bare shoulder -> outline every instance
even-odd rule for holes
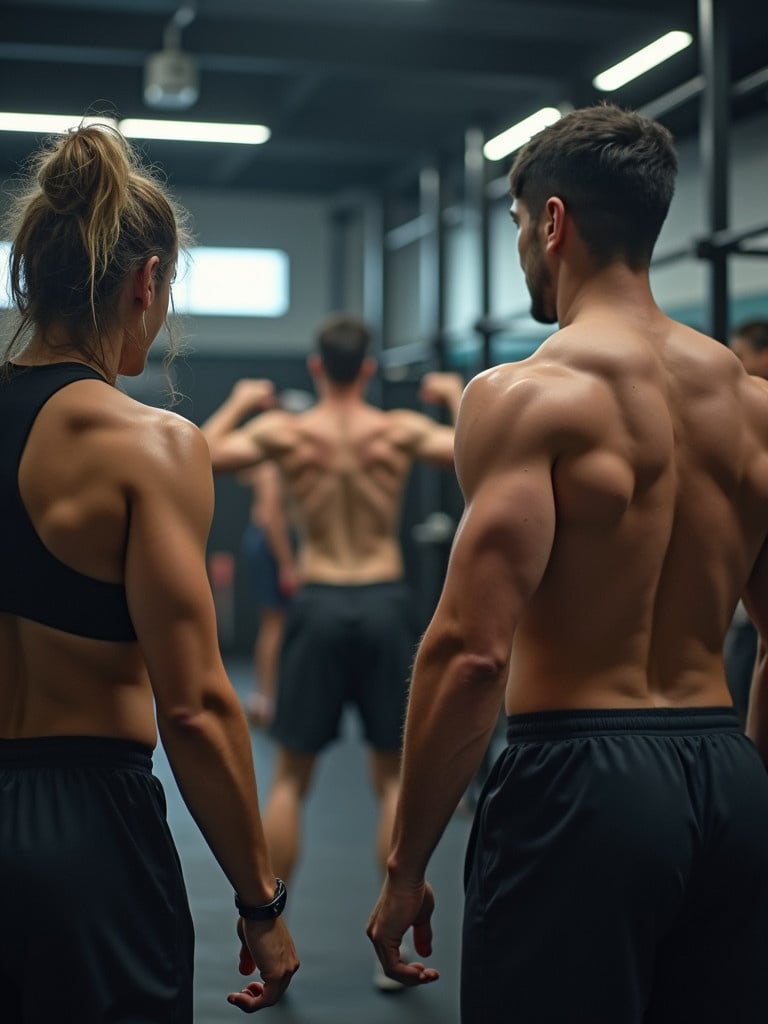
[[[707,395],[725,390],[735,394],[738,405],[756,426],[765,428],[768,417],[768,380],[749,374],[736,354],[726,345],[683,325],[678,325],[680,346],[684,353],[686,374],[686,382],[690,384],[694,393]]]
[[[410,453],[441,424],[433,417],[416,410],[405,408],[398,408],[380,412],[379,423],[394,446]]]
[[[87,437],[91,460],[103,465],[104,473],[118,479],[129,489],[141,489],[146,484],[175,488],[183,492],[189,488],[200,487],[211,474],[210,456],[206,440],[199,428],[186,418],[174,412],[147,406],[114,389],[109,394],[95,394],[93,403],[80,403],[75,430]]]
[[[753,427],[761,439],[768,443],[768,380],[742,372],[739,376],[737,385],[739,393],[740,403]]]
[[[301,423],[312,411],[300,414],[294,414],[282,410],[275,409],[260,414],[248,422],[243,428],[251,438],[273,454],[289,450],[295,445]]]
[[[600,379],[591,374],[548,358],[536,355],[516,363],[503,364],[485,371],[472,379],[465,390],[457,424],[459,439],[480,429],[486,441],[499,431],[504,436],[520,437],[522,424],[545,434],[565,426],[574,429],[594,411],[596,402],[606,389]]]
[[[472,379],[465,390],[456,427],[455,459],[460,481],[468,486],[475,475],[508,470],[511,466],[552,464],[557,457],[570,451],[601,444],[614,427],[617,401],[610,387],[601,376],[561,363],[545,354],[536,354],[528,359],[491,368]]]

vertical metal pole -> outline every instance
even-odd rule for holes
[[[700,43],[700,58],[704,83],[701,108],[700,153],[705,193],[706,215],[706,228],[710,234],[728,227],[729,166],[730,74],[728,16],[726,0],[698,0]],[[713,337],[722,342],[727,342],[729,326],[728,254],[715,248],[711,250],[708,280],[708,328]]]
[[[439,170],[435,167],[424,167],[419,174],[419,194],[420,216],[427,227],[419,241],[419,325],[421,338],[431,340],[443,330],[444,322],[444,244],[442,222],[442,184]]]
[[[469,128],[465,134],[464,177],[464,220],[469,239],[471,258],[474,264],[475,284],[474,291],[476,306],[470,322],[475,323],[486,319],[489,313],[490,299],[489,242],[488,207],[485,194],[486,180],[486,167],[483,149],[485,138],[480,128]],[[483,363],[485,368],[490,364],[490,353],[484,343]],[[470,267],[464,272],[472,272]]]
[[[363,316],[374,333],[374,347],[373,356],[378,357],[384,345],[385,317],[384,308],[385,304],[384,221],[384,202],[382,196],[372,196],[366,199],[362,209],[363,223]],[[381,375],[377,374],[369,386],[369,396],[378,405],[382,399],[382,386]]]
[[[419,177],[419,198],[420,216],[426,228],[419,241],[419,322],[421,338],[429,342],[434,351],[444,328],[444,235],[442,219],[442,183],[439,168],[432,166],[422,168]],[[434,543],[427,542],[421,545],[419,551],[419,566],[424,620],[430,618],[438,596],[442,575],[440,552]],[[418,471],[419,519],[422,523],[431,515],[442,508],[442,489],[437,469],[423,464]]]
[[[329,310],[338,311],[345,308],[346,247],[346,231],[349,220],[348,212],[341,210],[333,210],[330,216],[329,263],[328,273],[329,299]]]

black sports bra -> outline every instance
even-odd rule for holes
[[[96,580],[69,567],[48,551],[36,532],[22,501],[18,481],[19,465],[30,430],[41,408],[52,395],[72,382],[85,379],[106,380],[98,372],[80,363],[57,363],[38,366],[0,366],[0,567],[0,611],[25,618],[78,636],[113,641],[135,641],[136,635],[129,613],[124,585]]]

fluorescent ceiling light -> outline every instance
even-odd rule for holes
[[[545,107],[499,134],[485,143],[483,150],[485,157],[490,160],[499,160],[513,152],[522,146],[534,135],[544,128],[554,123],[562,117],[561,111],[554,107]]]
[[[106,116],[95,116],[44,114],[9,112],[0,112],[0,131],[8,131],[49,134],[59,134],[82,125],[99,124],[117,127],[117,122],[114,118]]]
[[[241,124],[148,119],[127,119],[120,122],[119,128],[126,137],[132,138],[223,143],[250,144],[262,144],[269,139],[271,132],[266,126],[255,124]]]
[[[694,40],[689,33],[681,31],[671,31],[612,67],[598,74],[593,80],[593,86],[602,91],[614,91],[689,46]]]

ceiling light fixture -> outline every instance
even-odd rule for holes
[[[561,118],[562,114],[557,107],[545,107],[514,125],[485,143],[482,151],[488,160],[498,161],[521,147],[534,135],[544,128],[554,123]]]
[[[176,11],[163,33],[163,49],[150,55],[144,64],[144,101],[147,106],[157,109],[176,110],[188,109],[198,101],[200,90],[200,78],[197,58],[181,50],[181,30],[189,26],[196,17],[196,10],[193,4],[186,4]]]
[[[689,33],[682,31],[671,31],[625,59],[594,77],[593,84],[596,89],[607,92],[615,90],[646,72],[691,45],[693,38]]]
[[[256,145],[265,143],[270,138],[271,132],[267,126],[256,124],[224,123],[150,119],[125,119],[119,122],[114,117],[93,115],[88,116],[0,111],[0,131],[40,134],[60,134],[81,126],[102,125],[120,130],[125,137],[152,140],[163,140]]]
[[[93,124],[108,125],[114,128],[118,127],[116,119],[108,116],[92,116],[49,114],[14,112],[0,112],[0,131],[21,132],[40,134],[59,134],[78,127]]]
[[[151,140],[161,140],[243,144],[256,145],[265,143],[271,136],[270,129],[264,125],[148,119],[126,119],[119,122],[119,128],[127,138],[137,138]]]

